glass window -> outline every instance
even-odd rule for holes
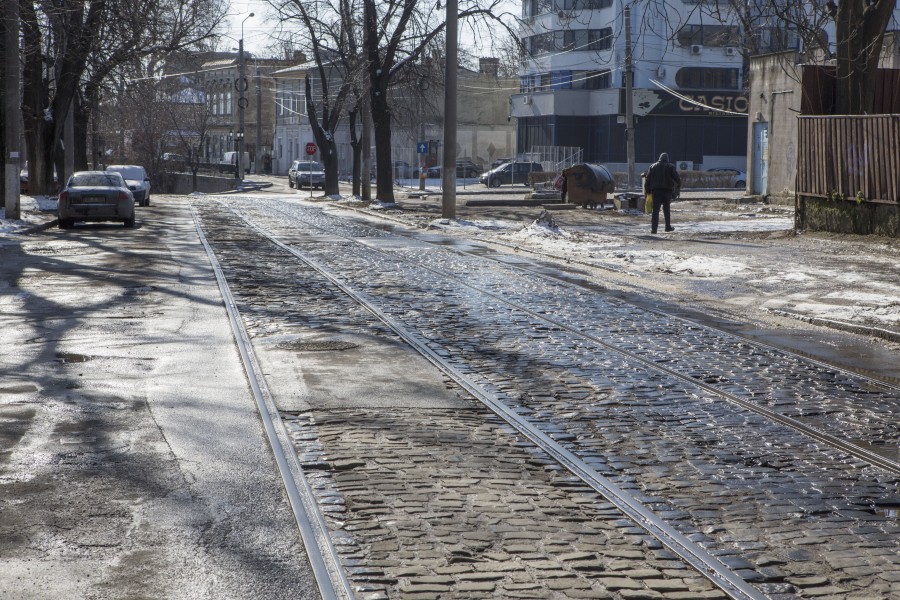
[[[740,29],[735,26],[713,25],[686,25],[677,32],[677,38],[679,45],[685,47],[693,45],[702,45],[714,47],[731,46],[738,46],[741,42]]]
[[[585,89],[608,89],[611,85],[611,73],[608,69],[604,71],[585,71],[585,76],[584,85]]]
[[[563,71],[551,72],[551,87],[554,89],[570,89],[573,87],[572,82],[572,71],[567,70]]]
[[[683,89],[709,89],[738,90],[739,69],[735,69],[700,67],[687,67],[679,69],[676,75],[676,82],[679,87]]]
[[[612,42],[612,28],[603,28],[605,29],[593,30],[589,30],[588,35],[588,49],[593,50],[607,50],[611,48]]]

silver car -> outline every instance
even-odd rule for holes
[[[105,168],[107,172],[117,172],[121,174],[125,180],[127,187],[131,190],[138,205],[143,206],[150,206],[150,190],[151,184],[150,179],[143,167],[138,165],[112,165]]]
[[[135,198],[121,174],[117,172],[93,171],[75,172],[69,179],[58,197],[58,226],[63,229],[71,228],[76,222],[95,221],[121,221],[128,229],[135,226]]]
[[[325,180],[325,173],[320,163],[312,161],[304,161],[294,160],[288,172],[288,182],[290,188],[300,188],[307,187],[324,188]]]

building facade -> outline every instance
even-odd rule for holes
[[[524,0],[520,38],[530,54],[519,80],[519,92],[510,97],[510,114],[517,119],[517,151],[521,154],[543,146],[581,147],[585,162],[605,163],[615,170],[624,170],[627,165],[625,86],[628,62],[632,63],[635,162],[640,169],[665,152],[683,169],[722,167],[746,168],[748,102],[744,90],[740,28],[724,11],[721,20],[714,20],[691,1],[668,3],[647,2],[633,5],[630,32],[626,32],[623,0],[592,0],[576,3],[572,0]]]
[[[241,93],[243,89],[244,137],[244,151],[249,153],[253,169],[264,172],[267,164],[271,164],[275,123],[275,88],[271,73],[291,64],[292,61],[268,58],[255,58],[245,52],[243,78],[240,72],[239,56],[234,55],[206,62],[202,66],[206,96],[210,118],[210,124],[202,154],[205,162],[215,164],[221,160],[225,152],[237,150],[237,137],[241,132],[240,118],[241,104]]]

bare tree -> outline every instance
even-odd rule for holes
[[[384,202],[394,202],[391,153],[391,108],[389,90],[394,79],[418,60],[445,28],[444,16],[440,10],[440,3],[423,5],[415,0],[361,0],[363,4],[364,20],[363,49],[367,65],[371,111],[374,131],[377,171],[376,176],[377,198]],[[491,20],[501,27],[509,28],[504,18],[509,15],[503,8],[503,0],[471,1],[467,3],[460,3],[458,15],[460,22],[471,20]],[[457,68],[457,65],[447,65],[447,68]]]
[[[29,2],[22,0],[22,33],[24,57],[23,112],[28,149],[30,181],[38,193],[46,193],[52,183],[52,164],[61,161],[60,143],[66,119],[73,104],[81,96],[77,105],[88,111],[99,104],[105,83],[117,67],[124,65],[134,67],[143,61],[151,72],[154,60],[175,49],[191,45],[210,35],[224,17],[221,0],[153,0],[146,2],[135,0],[90,0],[72,3]],[[85,146],[83,135],[77,145]],[[81,115],[82,123],[86,122],[89,116]]]

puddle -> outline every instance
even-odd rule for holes
[[[96,442],[96,437],[90,436],[83,437],[66,437],[60,438],[60,444],[78,444],[91,443]]]
[[[93,357],[86,355],[74,353],[62,352],[57,352],[55,356],[64,363],[80,363],[87,362],[93,359]]]
[[[15,384],[13,385],[0,387],[0,393],[18,394],[22,394],[36,392],[40,390],[36,385],[32,384]]]
[[[276,345],[276,348],[284,350],[301,351],[340,351],[352,349],[359,347],[359,345],[350,342],[340,341],[301,341],[297,341],[281,342]]]

